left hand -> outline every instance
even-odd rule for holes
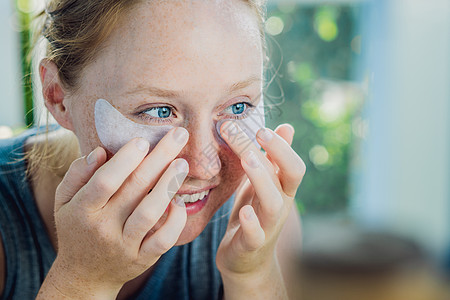
[[[226,122],[221,127],[221,135],[233,151],[240,157],[242,166],[246,174],[242,183],[236,192],[235,203],[231,214],[226,232],[217,252],[216,261],[217,266],[222,275],[227,277],[237,275],[259,276],[270,271],[277,262],[275,251],[277,240],[292,207],[297,189],[301,182],[306,170],[305,164],[295,151],[290,146],[294,132],[292,127],[288,125],[279,126],[275,132],[266,128],[258,131],[257,140],[267,154],[262,153],[239,127],[233,129],[234,124]],[[265,135],[269,139],[262,139]]]

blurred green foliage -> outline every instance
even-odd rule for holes
[[[24,112],[25,122],[27,127],[32,126],[34,122],[33,115],[33,94],[32,85],[31,66],[30,51],[32,44],[32,33],[30,29],[30,24],[32,20],[32,6],[30,0],[15,0],[18,23],[19,25],[21,60],[21,69],[23,78],[23,82],[22,86],[24,98]]]
[[[353,119],[361,105],[361,94],[351,81],[355,61],[360,51],[360,37],[357,24],[358,6],[306,6],[291,4],[272,5],[268,7],[266,33],[271,63],[267,71],[266,80],[270,80],[275,75],[275,80],[268,86],[265,96],[269,102],[282,104],[276,108],[278,115],[274,113],[267,118],[268,126],[273,128],[283,121],[293,125],[296,131],[292,147],[302,158],[307,166],[307,173],[297,193],[296,201],[302,213],[318,213],[339,212],[346,209],[349,196],[349,174],[353,134]]]

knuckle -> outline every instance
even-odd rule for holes
[[[70,164],[69,168],[64,177],[64,179],[70,178],[68,179],[77,178],[83,177],[82,176],[82,169],[81,167],[83,158],[78,158]]]
[[[272,201],[270,206],[265,209],[266,211],[267,216],[271,219],[278,219],[281,214],[283,208],[283,204],[282,200],[275,198],[274,201]]]
[[[248,250],[252,251],[256,251],[264,246],[265,242],[265,234],[263,230],[259,231],[253,239],[248,244]]]
[[[296,181],[300,182],[303,178],[306,172],[306,166],[302,159],[297,155],[297,163],[294,165],[297,167],[292,168],[290,172],[291,177]]]
[[[282,195],[276,195],[274,200],[273,203],[272,207],[274,215],[278,217],[283,209],[284,205],[284,202],[282,197],[280,196]]]
[[[71,169],[72,171],[74,170],[78,170],[80,169],[84,159],[84,157],[81,157],[76,159],[70,164],[69,168],[69,172]]]
[[[149,227],[154,225],[158,220],[159,219],[154,213],[150,212],[144,212],[140,210],[138,210],[134,212],[134,223],[136,228],[142,230],[146,230],[150,229]]]
[[[302,171],[302,178],[306,173],[306,165],[303,160],[299,157],[300,165],[300,167]]]
[[[133,186],[140,187],[144,187],[148,186],[148,181],[139,170],[137,170],[131,173],[129,179]]]
[[[134,226],[130,226],[128,223],[123,230],[123,234],[122,232],[124,242],[126,243],[130,241],[132,241],[136,239],[136,237],[140,236],[139,232]]]
[[[113,184],[110,179],[109,179],[105,176],[101,176],[104,174],[98,174],[98,176],[94,178],[93,183],[98,191],[103,194],[113,194],[115,191],[114,185]]]
[[[169,238],[160,238],[156,237],[154,240],[154,250],[158,253],[162,254],[165,253],[171,249],[174,244]]]
[[[139,269],[140,269],[144,270],[149,268],[151,265],[147,257],[144,256],[149,253],[145,252],[147,251],[143,251],[144,257],[137,256],[133,257],[130,258],[131,263]]]
[[[99,222],[99,223],[94,224],[92,229],[95,235],[99,241],[105,244],[109,244],[114,241],[114,237],[112,231],[110,230],[110,226],[108,226],[103,222]]]
[[[57,187],[55,191],[55,197],[56,199],[61,197],[65,196],[66,192],[66,185],[67,183],[65,179],[63,179],[59,185]]]

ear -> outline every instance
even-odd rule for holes
[[[39,73],[42,85],[42,90],[44,101],[45,106],[50,112],[58,123],[63,127],[72,131],[73,131],[72,121],[70,113],[66,106],[65,95],[64,89],[61,83],[59,76],[58,68],[54,62],[46,58],[41,60],[39,67]]]

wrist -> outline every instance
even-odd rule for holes
[[[223,263],[220,261],[216,261],[217,267],[221,275],[222,279],[227,280],[240,282],[241,280],[246,281],[251,281],[253,282],[257,281],[279,269],[278,259],[275,253],[269,254],[261,252],[256,252],[251,254],[251,256],[246,256],[245,260],[241,260],[244,262],[233,262],[230,266],[230,264]]]
[[[224,287],[224,299],[230,300],[231,299],[287,299],[287,294],[285,285],[282,276],[280,268],[276,259],[256,270],[251,272],[243,273],[230,272],[226,271],[221,272],[221,275]]]
[[[97,299],[101,300],[105,299],[116,299],[117,296],[122,286],[121,284],[112,284],[104,282],[90,280],[60,264],[55,260],[44,281],[38,294],[37,299]]]

